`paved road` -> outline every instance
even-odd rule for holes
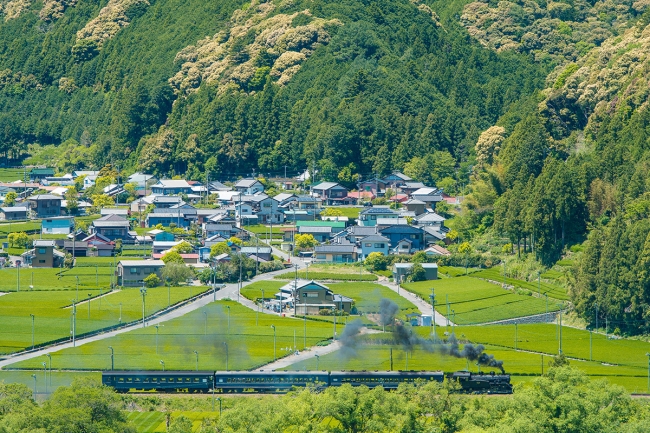
[[[255,304],[239,295],[239,283],[227,284],[227,285],[216,293],[208,292],[202,297],[175,310],[160,315],[147,321],[147,326],[151,326],[165,322],[182,316],[205,306],[216,300],[228,299],[237,300],[244,305],[256,310]],[[9,355],[6,359],[0,360],[0,369],[12,364],[30,359],[41,357],[46,354],[64,349],[73,347],[72,342],[67,342],[54,345],[31,352],[14,355]],[[92,342],[99,341],[127,332],[137,329],[142,328],[142,322],[131,326],[85,338],[76,339],[76,346],[80,346]],[[271,280],[276,275],[287,271],[285,269],[256,276],[252,280],[242,283],[242,288],[257,281]],[[266,309],[260,310],[267,314],[278,314]],[[303,267],[305,264],[300,261],[296,261],[299,267]]]

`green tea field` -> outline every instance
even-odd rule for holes
[[[142,298],[139,289],[125,289],[101,296],[101,291],[81,288],[77,296],[77,290],[59,291],[25,291],[10,293],[0,296],[0,353],[12,353],[32,346],[32,314],[34,318],[34,344],[37,345],[56,340],[71,338],[73,302],[80,301],[76,308],[76,335],[141,319],[142,315]],[[164,287],[148,289],[145,300],[146,308],[146,315],[150,315],[172,304],[179,302],[208,289],[204,287],[181,286],[168,289]],[[92,299],[88,302],[89,294]]]
[[[435,288],[436,302],[436,310],[445,316],[449,314],[450,319],[458,324],[478,324],[544,313],[547,311],[547,304],[545,300],[530,296],[516,294],[501,288],[497,285],[468,276],[405,284],[403,287],[428,301],[431,294],[431,288]],[[560,308],[555,302],[549,302],[548,311],[556,311]],[[449,313],[446,305],[447,299],[449,303]]]
[[[510,278],[506,276],[505,280],[506,284],[528,290],[535,293],[541,293],[542,296],[547,295],[552,298],[562,300],[568,300],[568,295],[566,289],[556,285],[541,281],[531,281],[531,282]],[[500,282],[504,280],[502,270],[495,268],[490,268],[473,273],[471,276],[477,278],[482,278]]]
[[[278,358],[293,352],[294,346],[300,350],[332,337],[334,330],[332,323],[289,318],[257,313],[232,301],[218,301],[181,317],[164,323],[158,327],[149,326],[100,341],[52,353],[53,368],[80,370],[98,370],[111,368],[110,346],[114,348],[114,369],[141,369],[162,370],[164,361],[164,368],[171,370],[191,370],[197,367],[197,356],[193,351],[198,351],[198,370],[225,370],[227,361],[229,369],[249,369],[271,362],[274,357],[274,328],[270,325],[275,325],[275,353]],[[11,368],[41,368],[42,359],[14,363]],[[344,327],[337,326],[339,333]]]

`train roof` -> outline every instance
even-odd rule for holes
[[[103,371],[102,374],[104,376],[149,376],[154,375],[177,376],[186,376],[190,375],[197,376],[210,376],[214,375],[214,371],[169,371],[171,370],[163,371],[151,371],[153,370],[145,371],[124,371],[113,370],[109,371]]]
[[[376,370],[372,371],[362,370],[350,370],[346,371],[332,371],[331,375],[350,376],[371,375],[394,376],[400,376],[411,375],[415,376],[430,375],[442,375],[445,374],[441,371],[420,371],[412,370],[404,371],[400,370],[396,371],[380,371]]]
[[[328,370],[296,370],[292,371],[282,370],[262,370],[258,371],[217,371],[213,374],[223,376],[230,376],[251,375],[281,375],[283,376],[301,374],[299,375],[310,374],[328,374]]]

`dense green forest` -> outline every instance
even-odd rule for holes
[[[579,371],[567,366],[550,369],[546,376],[534,380],[531,386],[520,387],[514,395],[489,398],[454,394],[448,386],[434,383],[419,386],[401,385],[398,391],[389,392],[380,387],[370,390],[365,387],[354,388],[348,385],[330,388],[320,393],[308,390],[298,391],[285,396],[257,396],[220,398],[223,411],[219,417],[219,406],[213,413],[210,397],[120,396],[90,380],[78,380],[70,387],[58,388],[45,403],[35,404],[31,398],[31,391],[24,385],[0,383],[0,431],[8,433],[29,432],[135,432],[135,426],[127,421],[127,411],[159,411],[167,415],[169,433],[214,432],[248,433],[288,431],[333,433],[374,432],[417,433],[421,432],[464,433],[512,432],[527,433],[567,433],[600,432],[641,433],[650,429],[650,415],[646,401],[632,399],[624,390],[603,380],[591,381]],[[203,421],[193,424],[186,414],[177,411],[202,412]]]
[[[335,180],[353,188],[358,179],[397,170],[453,191],[466,184],[462,213],[454,221],[461,241],[472,241],[480,252],[491,250],[482,246],[507,238],[517,256],[550,267],[574,245],[583,244],[568,282],[576,310],[589,321],[606,318],[623,333],[650,331],[650,258],[650,215],[648,79],[647,65],[650,46],[648,1],[620,0],[453,0],[293,0],[215,1],[180,0],[1,0],[0,5],[0,151],[8,165],[46,161],[62,171],[113,164],[126,171],[145,170],[161,176],[180,174],[193,178],[233,178],[252,173],[296,173],[307,168],[318,170],[318,179]]]

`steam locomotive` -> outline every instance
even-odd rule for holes
[[[413,383],[417,381],[430,381],[443,382],[445,375],[440,371],[331,371],[259,371],[255,372],[239,371],[107,371],[102,373],[102,384],[113,388],[118,392],[141,391],[168,392],[225,393],[282,393],[298,387],[312,387],[316,389],[347,384],[354,386],[364,385],[371,388],[380,386],[388,390],[394,390],[402,383]],[[464,371],[447,374],[447,380],[456,381],[460,386],[459,392],[479,394],[511,394],[513,389],[508,374],[475,374]]]

